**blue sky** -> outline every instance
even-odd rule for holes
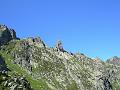
[[[55,43],[57,40],[61,40],[65,49],[72,52],[80,52],[85,54],[91,57],[99,57],[104,60],[111,57],[115,55],[120,57],[120,4],[120,0],[0,0],[0,23],[2,24],[6,24],[6,25],[15,29],[17,33],[18,37],[23,38],[31,36],[40,36],[48,46],[54,47]]]

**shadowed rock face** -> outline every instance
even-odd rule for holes
[[[13,29],[9,29],[8,27],[4,25],[0,25],[0,45],[6,44],[8,42],[13,39],[16,39],[16,33]]]
[[[3,72],[8,71],[7,67],[4,60],[0,54],[0,72]]]

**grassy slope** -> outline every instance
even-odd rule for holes
[[[13,58],[9,55],[11,54],[6,54],[8,53],[15,50],[15,48],[14,48],[16,43],[21,43],[18,41],[13,42],[9,43],[9,45],[5,46],[5,50],[0,51],[0,54],[4,57],[5,61],[8,66],[8,68],[12,71],[8,73],[11,75],[15,75],[16,74],[20,75],[24,75],[30,83],[31,85],[34,89],[35,90],[50,90],[50,89],[42,78],[42,80],[36,80],[32,78],[32,76],[27,73],[27,72],[17,65],[12,63]],[[92,73],[88,71],[87,68],[83,67],[85,66],[81,64],[80,66],[82,67],[81,71],[80,69],[79,72],[82,77],[82,80],[81,80],[84,86],[86,86],[88,90],[90,88],[92,84],[90,83],[92,82],[88,82],[90,81],[86,79],[89,75],[91,78],[90,73]],[[44,62],[45,64],[45,65],[43,65],[45,67],[42,67],[42,71],[43,69],[45,72],[45,70],[49,71],[50,70],[51,72],[52,66],[52,65],[54,66],[52,67],[57,67],[57,69],[61,68],[60,69],[64,66],[58,67],[60,66],[53,65],[52,63],[48,62]],[[67,87],[69,90],[71,89],[72,90],[77,90],[76,86],[77,87],[75,82],[73,80],[73,83]],[[73,58],[71,63],[75,62],[73,63],[76,64],[74,63],[78,64],[79,63],[80,65],[80,62],[74,58]],[[119,85],[118,85],[115,83],[113,83],[113,86],[117,89],[115,90],[119,90],[120,89]],[[54,84],[59,86],[57,87],[60,87],[59,84],[57,84],[57,80],[56,82],[55,80],[56,84]],[[46,64],[47,63],[48,66],[47,67]],[[49,55],[52,57],[54,56]],[[42,65],[41,63],[39,62],[41,65]],[[36,72],[38,71],[36,70],[35,70]],[[47,54],[49,53],[48,51]],[[40,71],[41,71],[41,70],[37,70]]]
[[[6,46],[5,47],[5,51],[1,51],[2,56],[4,57],[8,66],[11,71],[11,72],[8,73],[11,74],[11,75],[15,73],[16,75],[16,73],[21,75],[25,75],[30,83],[31,83],[31,86],[36,90],[42,90],[42,89],[46,90],[50,90],[47,85],[43,80],[44,79],[40,80],[35,80],[30,76],[32,75],[28,75],[22,68],[17,65],[12,63],[12,59],[13,60],[11,56],[5,53],[8,53],[12,51],[16,50],[15,45],[21,43],[18,41],[13,41],[15,42],[11,42]],[[57,70],[62,69],[63,65],[62,67],[58,66],[55,66],[58,64],[54,65],[52,62],[52,64],[47,61],[46,63],[45,61],[43,62],[48,64],[46,65],[42,65],[45,67],[42,67],[42,71],[44,69],[45,72],[47,70],[48,73],[50,69],[50,73],[51,72],[52,68],[54,72],[54,68],[51,67],[58,67],[57,68]],[[87,80],[85,76],[85,78],[86,79],[82,80],[82,83],[86,86],[84,87],[88,86],[86,87],[91,87],[90,83],[87,83],[89,82],[85,80]],[[75,90],[78,90],[76,88],[76,84],[73,80],[73,83],[66,88],[71,88]],[[61,85],[59,85],[57,81],[52,79],[54,81],[55,85],[58,85],[54,87],[61,87],[62,89]],[[83,71],[82,69],[81,74],[83,78],[86,74],[87,75],[90,76],[88,74],[84,73],[84,75],[82,75],[84,70]],[[75,59],[74,58],[72,62],[77,63],[78,65],[79,62]],[[59,71],[56,72],[56,69],[55,71],[56,73],[59,72]],[[49,64],[50,66],[50,67],[48,66]],[[48,51],[47,54],[49,53]],[[53,56],[52,57],[53,59]]]
[[[47,84],[42,80],[38,80],[40,81],[33,79],[31,75],[27,74],[27,72],[17,65],[12,63],[12,59],[13,60],[11,56],[7,54],[5,53],[7,52],[0,51],[0,53],[3,57],[4,58],[6,63],[8,67],[11,71],[10,70],[9,75],[13,75],[17,74],[18,75],[24,75],[30,83],[34,90],[44,90],[42,89],[46,90],[50,90],[50,88],[48,88]]]

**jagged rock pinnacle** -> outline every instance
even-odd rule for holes
[[[17,39],[15,30],[11,29],[10,29],[5,25],[0,25],[0,45],[6,44],[8,42],[13,39]]]

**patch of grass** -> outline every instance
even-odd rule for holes
[[[67,86],[67,90],[78,90],[78,89],[77,85],[75,81],[72,81],[72,84],[71,84]]]
[[[115,89],[116,90],[120,90],[120,85],[118,84],[116,83],[118,82],[113,82],[112,84],[113,90]]]

